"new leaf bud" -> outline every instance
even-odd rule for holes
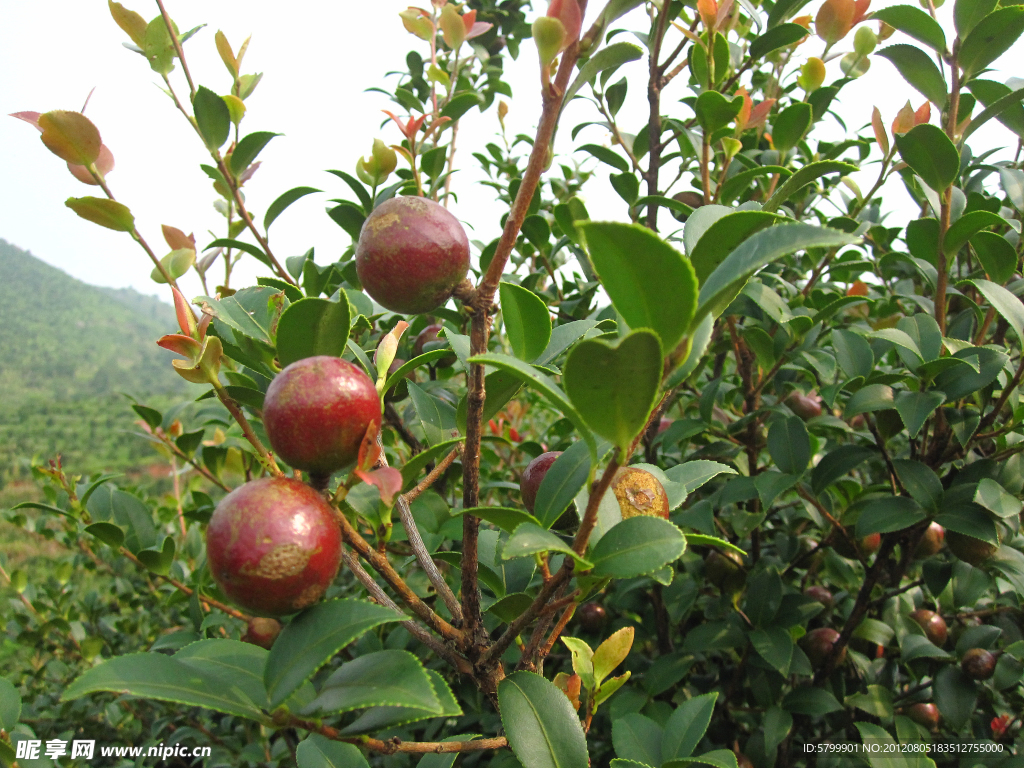
[[[878,37],[870,28],[865,26],[858,29],[854,37],[854,51],[861,56],[866,56],[873,52],[878,42]]]
[[[462,18],[453,5],[445,5],[441,12],[438,24],[442,31],[444,41],[448,47],[454,51],[460,47],[466,38],[466,30]]]

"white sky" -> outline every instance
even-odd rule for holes
[[[391,124],[381,129],[382,109],[397,110],[382,94],[364,91],[383,84],[386,71],[403,68],[406,51],[418,44],[426,57],[426,45],[404,32],[397,14],[410,3],[400,0],[321,2],[295,0],[287,6],[266,0],[167,0],[168,9],[182,31],[204,22],[208,25],[185,45],[193,80],[223,94],[230,89],[230,77],[214,50],[213,32],[223,29],[235,50],[249,33],[253,39],[243,64],[243,72],[264,71],[264,79],[249,100],[242,134],[262,129],[284,133],[262,152],[263,165],[245,188],[248,206],[260,221],[264,210],[281,192],[301,184],[321,188],[328,194],[310,196],[293,205],[271,228],[271,246],[280,260],[316,246],[318,263],[333,262],[348,244],[348,236],[323,213],[328,197],[352,197],[345,183],[323,171],[335,167],[351,173],[357,157],[368,152],[374,136],[396,144],[400,136]],[[87,110],[118,162],[108,181],[115,195],[132,209],[139,229],[160,256],[167,251],[158,227],[164,223],[195,233],[200,247],[214,238],[207,231],[223,232],[223,219],[212,210],[212,186],[198,166],[210,157],[161,89],[159,78],[141,57],[120,46],[127,39],[110,17],[104,0],[0,1],[0,115],[23,110],[80,109],[91,88],[97,87]],[[63,203],[67,197],[96,194],[97,189],[77,182],[39,140],[35,130],[19,120],[0,118],[3,183],[0,187],[0,237],[87,282],[167,295],[150,280],[151,263],[127,235],[106,230],[77,218]],[[917,107],[924,99],[903,82],[888,61],[873,56],[871,72],[843,90],[837,108],[853,131],[868,122],[873,104],[880,107],[887,127],[908,96]],[[511,133],[533,133],[540,104],[536,56],[531,43],[525,43],[519,61],[505,67],[515,95],[507,122]],[[470,225],[470,238],[488,242],[499,234],[500,209],[490,188],[478,186],[468,178],[454,183],[462,201],[452,210]],[[628,100],[618,116],[623,129],[632,133],[647,120],[645,63],[643,59],[622,72],[634,75]],[[494,109],[483,115],[474,110],[462,120],[458,153],[463,160],[494,137],[498,124]],[[586,201],[593,218],[626,219],[625,206],[607,186],[608,166],[602,166]],[[567,114],[558,142],[563,149],[569,140],[569,128],[579,122],[600,119],[593,108],[579,100]],[[977,146],[1016,146],[1010,133],[993,121],[971,141]],[[1024,48],[1020,43],[998,62],[997,80],[1019,75]],[[663,112],[690,115],[685,107],[673,110],[673,102],[685,95],[682,75],[664,94]],[[266,269],[248,257],[233,284],[241,286]],[[149,19],[159,11],[151,0],[126,0],[125,4]],[[605,130],[586,128],[577,142],[609,143]],[[821,53],[822,42],[814,38],[800,49],[804,57]],[[186,296],[203,292],[192,272],[184,281]],[[179,66],[171,76],[180,95],[188,93]],[[861,186],[866,192],[878,171],[869,165]],[[939,11],[942,22],[951,16],[951,0]],[[836,62],[832,62],[826,83],[840,76]],[[842,135],[838,125],[828,117],[832,139]],[[875,0],[874,8],[898,4],[899,0]],[[898,33],[888,43],[911,42]],[[814,13],[820,3],[813,1],[806,11]],[[603,3],[592,2],[591,17]]]

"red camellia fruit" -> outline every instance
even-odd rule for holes
[[[257,617],[249,621],[246,632],[241,638],[242,642],[250,643],[269,650],[280,633],[282,628],[281,624],[276,619]]]
[[[425,345],[431,342],[443,342],[445,338],[442,333],[444,327],[440,324],[432,324],[425,327],[416,337],[413,343],[413,357],[417,357],[423,354],[425,350]],[[436,360],[434,364],[437,368],[445,368],[453,366],[456,358],[453,352],[447,356]]]
[[[923,609],[919,609],[910,613],[909,617],[922,627],[925,633],[926,638],[934,645],[941,647],[945,644],[948,634],[948,628],[944,619],[939,615],[931,610]]]
[[[601,630],[607,618],[606,611],[603,606],[596,603],[584,603],[577,611],[576,615],[583,630],[589,633],[596,633]]]
[[[858,540],[854,540],[857,548],[862,556],[866,557],[875,552],[879,549],[881,542],[881,534],[875,533],[862,538]],[[846,537],[837,532],[834,536],[833,545],[834,549],[842,556],[849,559],[856,559],[858,555],[850,545]],[[851,537],[853,536],[853,528],[849,526],[846,530]]]
[[[832,594],[825,586],[811,586],[804,591],[804,594],[823,605],[827,609],[833,606],[834,599]]]
[[[938,709],[935,704],[922,702],[915,704],[908,708],[906,714],[912,720],[930,730],[933,730],[938,727],[941,717]]]
[[[809,631],[801,640],[801,644],[812,665],[815,669],[822,667],[831,653],[835,643],[840,636],[839,632],[831,628],[819,628]],[[846,656],[845,646],[840,653],[837,663],[842,663]]]
[[[232,491],[218,504],[210,520],[206,535],[208,564],[214,579],[228,598],[245,609],[264,616],[280,616],[295,612],[318,601],[335,577],[341,562],[341,537],[332,509],[318,492],[297,480],[275,476],[252,481]]]
[[[264,402],[264,425],[273,449],[292,467],[309,472],[324,481],[334,472],[354,462],[367,429],[381,424],[381,403],[373,382],[358,366],[336,357],[318,356],[299,360],[286,367],[270,384]]]
[[[648,471],[634,467],[624,467],[617,470],[611,482],[611,489],[617,499],[623,520],[638,516],[653,516],[668,519],[670,510],[667,495],[660,481]]]
[[[467,235],[458,220],[441,205],[422,197],[397,197],[380,204],[364,222],[357,246],[355,259],[358,278],[369,295],[382,306],[392,311],[407,314],[427,313],[443,305],[451,296],[456,286],[466,277],[469,267],[469,245]]]
[[[537,493],[545,475],[558,457],[562,455],[562,451],[549,451],[538,456],[529,463],[523,472],[520,482],[520,489],[523,503],[527,510],[532,513],[535,505]]]
[[[987,680],[993,676],[996,665],[996,656],[983,648],[972,648],[965,653],[961,662],[961,668],[965,675],[974,680]]]
[[[822,415],[821,398],[815,393],[805,395],[798,391],[793,391],[784,400],[785,404],[799,417],[805,421],[818,416]]]

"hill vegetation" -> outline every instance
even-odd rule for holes
[[[0,487],[26,476],[33,457],[45,460],[61,453],[67,466],[77,473],[113,469],[117,472],[143,463],[152,454],[142,441],[130,436],[135,417],[124,394],[146,401],[163,401],[185,393],[187,385],[171,371],[169,353],[157,347],[153,340],[176,327],[172,307],[130,289],[115,290],[87,285],[0,239],[0,400]]]

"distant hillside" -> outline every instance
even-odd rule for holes
[[[156,338],[177,328],[172,307],[128,288],[119,290],[89,286],[0,239],[0,469],[0,483],[24,475],[24,466],[34,453],[46,459],[59,451],[73,471],[95,471],[101,468],[123,469],[152,453],[138,439],[126,435],[135,417],[121,391],[143,400],[188,396],[188,386],[171,369],[172,354],[155,346]]]

